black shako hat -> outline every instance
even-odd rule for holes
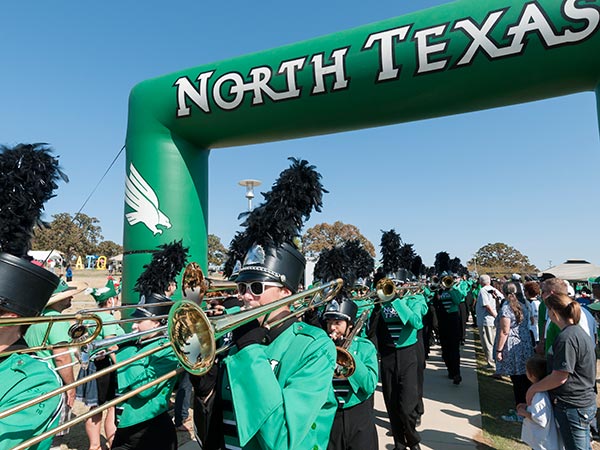
[[[0,210],[0,308],[13,312],[21,316],[38,316],[41,312],[59,283],[59,278],[49,271],[32,263],[27,254],[35,225],[45,226],[41,216],[45,202],[53,197],[59,179],[68,182],[66,175],[60,170],[57,157],[52,156],[52,150],[46,143],[19,144],[12,148],[0,146]]]
[[[323,192],[327,192],[320,183],[321,176],[308,161],[290,158],[292,165],[281,173],[269,192],[263,193],[265,201],[253,210],[239,215],[246,218],[242,224],[246,230],[237,233],[230,244],[228,259],[225,264],[224,274],[234,282],[267,281],[279,282],[295,293],[303,277],[306,262],[297,244],[301,229],[305,220],[309,218],[313,210],[321,212]]]
[[[148,295],[140,295],[140,301],[136,309],[131,315],[137,318],[146,318],[151,319],[157,316],[168,315],[174,301],[163,295],[153,293]],[[172,304],[160,306],[153,306],[153,304],[163,303],[168,301]]]
[[[358,308],[355,302],[349,299],[344,299],[338,302],[338,300],[334,299],[328,304],[324,313],[323,314],[323,320],[345,320],[353,325],[356,319]]]
[[[281,283],[295,293],[302,279],[306,263],[304,256],[291,244],[287,242],[276,248],[272,247],[263,248],[261,245],[254,245],[248,252],[235,280],[236,283],[242,282],[259,281],[272,281]]]
[[[54,274],[49,271],[26,260],[7,253],[0,253],[0,308],[13,312],[24,317],[34,317],[40,315],[49,299],[61,280]]]

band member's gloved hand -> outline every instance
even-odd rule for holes
[[[259,326],[258,320],[255,319],[233,330],[233,341],[240,350],[252,344],[264,344],[268,343],[268,337],[269,329]]]
[[[235,307],[240,307],[244,304],[243,303],[237,296],[232,296],[225,298],[222,304],[225,308],[225,309],[229,309]]]

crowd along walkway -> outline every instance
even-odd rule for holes
[[[441,357],[439,345],[433,348],[428,361],[425,374],[424,397],[425,412],[421,425],[418,429],[422,438],[421,446],[423,450],[476,450],[478,442],[482,439],[481,424],[481,417],[476,369],[475,345],[473,341],[473,333],[468,329],[466,343],[461,349],[461,372],[463,380],[459,386],[455,385],[447,377],[447,372]],[[381,390],[380,384],[375,395],[375,413],[379,442],[379,450],[392,450],[394,446],[393,439],[389,430],[389,422]],[[194,441],[188,441],[178,448],[185,450],[197,450],[201,447]]]

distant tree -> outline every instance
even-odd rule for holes
[[[53,219],[48,228],[35,227],[34,232],[34,238],[32,241],[32,249],[41,250],[58,250],[64,254],[66,261],[71,261],[72,257],[78,255],[96,254],[98,244],[103,238],[98,219],[94,217],[90,217],[82,213],[76,213],[74,217],[67,213],[60,213],[52,216]]]
[[[443,272],[450,270],[450,257],[448,253],[444,251],[441,251],[436,254],[434,263],[435,273],[440,274]]]
[[[322,223],[309,228],[302,238],[303,244],[303,249],[306,255],[311,256],[317,256],[322,250],[331,248],[342,245],[347,241],[358,239],[363,245],[369,254],[373,257],[375,256],[375,249],[372,243],[365,237],[361,233],[357,226],[346,224],[338,220],[334,224]]]
[[[460,275],[468,275],[468,268],[463,265],[462,264],[460,258],[456,257],[450,260],[450,272]]]
[[[223,263],[225,259],[227,254],[227,250],[222,243],[220,238],[213,234],[208,234],[208,263],[211,264],[219,265]]]
[[[120,245],[112,241],[103,241],[98,244],[96,252],[98,255],[102,255],[108,258],[118,255],[123,253],[123,246]]]
[[[513,247],[506,244],[498,242],[498,243],[490,243],[480,248],[468,262],[468,266],[469,270],[475,270],[480,274],[486,273],[495,276],[509,275],[513,273],[536,273],[538,270],[534,265],[530,263],[529,258]]]

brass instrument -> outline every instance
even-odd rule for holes
[[[401,298],[405,296],[418,294],[423,292],[424,284],[422,283],[406,283],[403,285],[398,286],[394,280],[387,278],[383,278],[377,282],[375,293],[363,298],[355,298],[354,300],[372,299],[377,296],[378,300],[373,301],[372,305],[375,305],[389,302],[397,298]]]
[[[133,304],[125,305],[101,308],[91,308],[78,311],[81,314],[94,314],[100,312],[106,312],[119,311],[127,309],[136,309],[144,306],[145,305]],[[148,318],[146,317],[137,318],[135,317],[129,317],[102,322],[100,326],[111,325],[121,325],[127,323],[139,322]],[[152,303],[152,307],[159,306],[169,306],[175,303],[171,300],[168,301]],[[167,319],[169,315],[161,315],[152,317],[153,320],[160,320]],[[83,323],[89,328],[95,326],[95,325],[88,323]]]
[[[336,356],[336,367],[334,373],[334,378],[339,379],[346,379],[353,375],[357,366],[354,358],[348,350],[353,340],[363,328],[369,314],[369,310],[364,310],[356,321],[354,327],[345,339],[344,343],[340,346],[336,346],[337,355]]]
[[[4,357],[16,353],[28,353],[47,350],[85,345],[90,343],[100,334],[102,325],[102,319],[94,313],[79,313],[73,314],[67,314],[48,316],[28,317],[0,318],[0,327],[5,326],[14,326],[29,325],[42,323],[49,324],[41,345],[22,349],[0,352],[0,357]],[[70,322],[72,321],[76,322],[69,328],[69,335],[73,341],[51,345],[47,344],[49,334],[53,324],[60,322]],[[84,322],[88,322],[94,321],[96,327],[93,333],[88,334],[88,325]]]
[[[316,308],[332,300],[339,291],[343,283],[341,278],[322,285],[284,298],[263,306],[216,318],[209,319],[199,306],[193,302],[183,301],[176,304],[170,311],[168,328],[169,336],[176,356],[186,371],[194,375],[203,375],[211,368],[217,355],[225,351],[227,347],[216,348],[216,341],[234,329],[262,316],[266,316],[263,321],[264,325],[269,328],[275,327],[292,316],[299,316],[303,314],[310,308]],[[268,323],[268,314],[284,306],[293,307],[293,312],[282,319]]]
[[[453,277],[449,275],[445,275],[441,280],[441,286],[445,289],[449,289],[453,286],[455,282],[454,277]]]
[[[165,332],[167,329],[167,324],[159,327],[143,331],[138,331],[103,339],[96,340],[82,347],[80,351],[80,361],[82,368],[87,368],[89,362],[115,352],[110,350],[110,348],[123,343],[139,339],[147,335]],[[157,303],[152,305],[157,305]]]
[[[267,316],[273,311],[283,306],[292,305],[298,307],[292,315],[302,315],[308,308],[318,307],[332,300],[339,291],[343,283],[340,278],[324,285],[295,294],[261,307],[210,320],[195,303],[185,300],[174,304],[169,315],[169,323],[165,326],[169,335],[170,341],[156,347],[144,351],[126,360],[119,362],[97,372],[23,403],[0,412],[0,421],[5,417],[42,402],[123,367],[135,361],[145,358],[171,346],[183,366],[168,373],[124,395],[110,401],[57,427],[43,433],[22,443],[12,450],[24,450],[44,440],[136,395],[143,391],[179,374],[186,370],[193,374],[202,375],[208,371],[213,363],[216,355],[226,350],[226,346],[216,350],[216,339],[244,324],[262,316]],[[98,341],[105,346],[92,345],[90,338],[85,341],[93,352],[116,344],[117,337],[109,340]],[[288,315],[284,318],[265,325],[275,327],[292,316]],[[141,338],[143,333],[127,334],[126,340]],[[155,332],[166,329],[159,327],[151,331]],[[10,325],[22,325],[21,321]],[[95,328],[99,334],[100,325]]]

